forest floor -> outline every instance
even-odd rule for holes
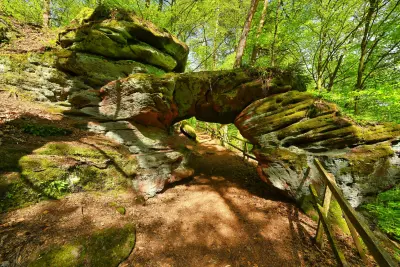
[[[136,244],[130,256],[119,266],[311,266],[337,266],[328,244],[320,251],[313,242],[317,224],[300,211],[298,207],[271,187],[260,180],[257,174],[255,162],[243,161],[240,155],[221,146],[205,135],[200,135],[201,143],[186,145],[191,151],[190,164],[195,170],[194,177],[171,185],[153,198],[145,200],[132,191],[82,192],[71,194],[59,200],[43,201],[24,208],[0,214],[0,265],[5,262],[10,266],[25,266],[36,251],[68,243],[91,234],[96,231],[113,227],[120,228],[127,224],[132,223],[136,225]],[[38,105],[23,104],[2,92],[0,103],[0,123],[15,120],[25,114],[44,120],[50,120],[56,123],[62,116],[44,110]],[[1,128],[1,136],[3,144],[24,147],[38,147],[46,141],[32,137],[28,140],[16,127]],[[339,243],[352,266],[365,266],[359,260],[348,236],[339,236]],[[71,138],[76,139],[86,134],[75,129]],[[64,119],[61,124],[65,127],[75,122]],[[125,214],[119,213],[115,207],[125,207]]]

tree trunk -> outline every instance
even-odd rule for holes
[[[360,55],[358,68],[357,73],[357,81],[355,87],[355,91],[359,91],[363,89],[363,84],[362,80],[365,68],[365,59],[367,52],[368,37],[371,29],[371,24],[373,21],[373,16],[375,11],[376,11],[378,3],[378,0],[369,0],[369,7],[368,12],[366,16],[363,36],[360,47]],[[358,102],[359,98],[357,95],[354,99],[354,114],[358,115],[359,113],[357,102]]]
[[[238,68],[242,66],[242,59],[244,52],[247,40],[247,37],[250,30],[251,25],[259,0],[252,0],[247,19],[246,19],[240,39],[237,49],[236,53],[236,57],[234,65],[234,68]]]
[[[258,54],[259,48],[259,42],[258,40],[262,32],[262,30],[265,24],[266,14],[267,14],[268,0],[264,0],[264,4],[260,20],[257,31],[255,43],[252,50],[251,61],[252,66],[255,62]]]
[[[217,55],[217,49],[218,49],[217,45],[217,41],[219,26],[219,14],[220,16],[219,6],[217,9],[217,15],[215,27],[215,30],[213,44],[213,61],[212,70],[214,70],[216,69]]]
[[[162,11],[163,4],[163,0],[159,0],[159,2],[158,11]]]
[[[279,22],[279,9],[281,4],[281,0],[278,0],[277,6],[276,9],[276,15],[275,19],[274,34],[273,41],[271,47],[271,66],[274,67],[276,62],[275,62],[276,60],[275,47],[277,39],[278,26]]]
[[[344,55],[343,54],[340,56],[334,71],[332,75],[330,75],[329,79],[329,83],[327,89],[328,92],[331,92],[332,89],[334,84],[334,80],[335,80],[339,69],[340,69],[341,64],[343,60]]]
[[[44,0],[43,3],[43,26],[44,28],[48,28],[50,24],[50,0]]]

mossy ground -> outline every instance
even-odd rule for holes
[[[127,224],[122,228],[110,228],[98,231],[87,237],[83,237],[73,242],[63,245],[55,246],[47,250],[39,252],[28,266],[33,267],[51,267],[96,266],[116,266],[123,260],[128,257],[134,246],[135,242],[135,227],[131,224]]]
[[[38,149],[34,150],[32,154],[23,156],[23,153],[14,155],[2,165],[15,173],[8,174],[4,173],[0,175],[0,199],[2,200],[0,207],[1,212],[21,207],[46,199],[58,199],[69,193],[84,191],[94,191],[125,190],[130,187],[130,183],[136,172],[137,165],[136,159],[127,152],[110,147],[106,148],[94,148],[88,145],[70,142],[52,142]],[[12,163],[18,161],[18,166]]]

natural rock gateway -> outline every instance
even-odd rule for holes
[[[189,151],[172,146],[168,130],[175,123],[193,116],[202,121],[235,124],[243,136],[252,142],[259,165],[259,174],[264,181],[270,183],[298,201],[308,194],[308,184],[312,182],[319,183],[311,161],[316,156],[335,175],[337,182],[352,205],[357,206],[370,195],[399,183],[400,179],[400,125],[378,124],[359,125],[339,112],[335,105],[322,100],[306,92],[301,78],[294,71],[275,69],[238,69],[226,71],[183,73],[188,55],[188,47],[174,36],[133,14],[121,11],[99,8],[95,10],[86,9],[59,37],[60,48],[53,51],[27,54],[7,54],[0,57],[0,76],[2,84],[30,92],[35,99],[57,103],[67,101],[71,107],[65,114],[77,116],[87,116],[93,121],[82,127],[91,131],[101,133],[123,145],[131,152],[134,164],[127,164],[134,188],[145,194],[151,196],[163,189],[165,185],[192,175],[194,171],[184,165]],[[309,176],[305,176],[308,166],[312,167]]]

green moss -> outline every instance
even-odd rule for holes
[[[334,199],[332,199],[330,205],[330,209],[328,215],[328,221],[334,226],[334,230],[336,228],[337,231],[345,233],[350,236],[350,231],[347,225],[346,221],[342,215],[343,213],[338,202]]]
[[[68,174],[68,169],[62,159],[52,159],[47,157],[35,156],[25,156],[20,159],[19,164],[21,171],[21,177],[29,184],[31,184],[34,189],[51,198],[59,198],[63,196],[68,190],[68,184],[66,181]]]
[[[117,32],[100,30],[91,29],[89,30],[85,29],[82,29],[82,35],[84,32],[85,36],[80,42],[75,42],[69,49],[79,52],[84,52],[104,56],[113,59],[130,59],[148,63],[161,68],[167,71],[173,70],[177,64],[174,58],[151,46],[145,43],[141,43],[129,44],[123,35]],[[79,34],[78,33],[76,38],[78,38]]]
[[[371,145],[365,145],[354,148],[348,153],[345,155],[339,157],[346,159],[350,162],[349,166],[340,171],[351,173],[355,173],[363,175],[369,175],[377,171],[376,175],[381,176],[384,174],[390,165],[388,161],[390,157],[394,155],[394,152],[389,142],[379,143],[381,144]],[[375,166],[377,162],[380,162],[379,169]]]
[[[319,218],[319,216],[313,205],[313,199],[311,195],[305,195],[301,201],[301,208],[304,212],[306,214],[314,221],[317,222]]]
[[[38,253],[28,266],[33,267],[47,267],[98,266],[116,266],[126,258],[128,257],[134,246],[135,242],[135,228],[133,224],[128,224],[121,228],[110,228],[99,231],[87,237],[79,239],[66,245],[60,245]]]
[[[75,23],[79,25],[81,25],[86,22],[90,19],[94,12],[94,9],[87,7],[83,7],[76,17],[71,21],[71,23]]]
[[[182,124],[181,125],[180,129],[182,133],[183,133],[191,139],[197,142],[197,135],[195,129],[191,126],[190,126],[188,122],[184,121],[180,123]]]
[[[347,225],[346,221],[342,215],[342,211],[339,204],[338,203],[335,199],[331,199],[330,207],[328,215],[328,220],[329,222],[338,233],[344,233],[348,235],[350,235],[350,231]],[[311,195],[306,195],[301,202],[301,208],[309,217],[313,219],[313,221],[318,222],[319,218],[318,212],[315,210],[312,197]]]
[[[29,204],[36,203],[38,200],[45,199],[45,196],[43,196],[31,187],[21,178],[19,173],[15,173],[0,174],[0,212],[4,212],[29,205]]]

